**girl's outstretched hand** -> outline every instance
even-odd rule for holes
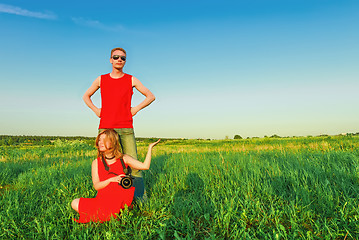
[[[149,148],[152,148],[159,143],[161,139],[158,139],[156,142],[149,144]]]

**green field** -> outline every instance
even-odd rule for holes
[[[86,141],[77,139],[49,141],[39,144],[23,143],[10,146],[0,145],[0,239],[206,239],[359,239],[359,136],[324,136],[326,137],[268,138],[237,140],[166,140],[155,147],[150,170],[144,172],[148,199],[130,210],[125,209],[118,219],[103,223],[79,224],[71,220],[78,215],[71,208],[70,203],[74,198],[95,196],[91,178],[91,163],[97,154],[94,145]],[[139,158],[143,159],[147,149],[147,142],[141,140],[138,144]]]

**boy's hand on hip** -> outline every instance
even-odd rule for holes
[[[101,116],[101,108],[98,108],[94,111],[96,115],[100,118]]]
[[[132,116],[135,116],[136,115],[138,111],[135,107],[131,107],[131,112]]]

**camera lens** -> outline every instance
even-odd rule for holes
[[[124,179],[123,184],[123,185],[127,186],[130,185],[130,180],[128,179]]]
[[[132,179],[130,178],[132,177],[125,176],[127,177],[123,177],[121,180],[120,184],[123,188],[127,189],[131,187],[132,187],[133,183]]]

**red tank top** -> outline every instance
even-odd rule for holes
[[[133,128],[133,121],[131,111],[131,99],[133,94],[132,81],[132,76],[127,74],[120,78],[112,78],[109,73],[105,75],[101,75],[100,87],[101,91],[101,112],[100,123],[99,128]]]

